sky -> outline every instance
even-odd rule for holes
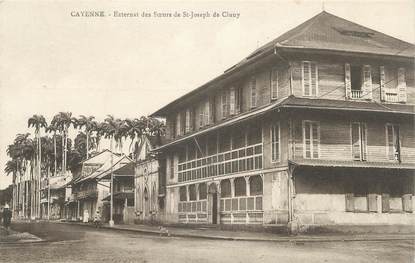
[[[257,1],[197,1],[144,2],[122,1],[12,1],[2,0],[0,7],[0,190],[11,184],[11,176],[4,176],[3,169],[7,161],[6,148],[18,133],[34,132],[27,128],[27,119],[34,114],[43,114],[49,122],[55,114],[61,111],[71,111],[73,116],[92,115],[102,121],[108,113],[120,118],[131,118],[151,114],[166,104],[216,77],[257,48],[322,11],[322,7],[328,12],[411,43],[415,43],[415,1],[323,1]],[[114,11],[136,13],[150,13],[152,17],[114,17]],[[103,11],[106,17],[76,17],[82,11]],[[183,13],[191,11],[202,14],[208,12],[211,17],[198,18],[183,17]],[[180,13],[182,17],[154,17],[154,13]],[[240,17],[222,16],[223,11]],[[214,12],[218,13],[221,17],[212,17]],[[71,130],[71,136],[75,136],[77,131]]]

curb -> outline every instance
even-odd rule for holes
[[[306,238],[280,237],[276,239],[271,239],[267,238],[261,239],[262,238],[239,237],[220,236],[210,235],[184,234],[180,234],[170,233],[169,237],[191,238],[198,239],[216,240],[233,241],[273,242],[279,243],[286,242],[284,243],[311,242],[357,242],[368,241],[372,242],[389,241],[411,241],[415,240],[415,236],[401,237],[383,237],[381,238],[377,236],[375,237],[356,237],[326,238],[322,237],[312,238]],[[159,231],[139,229],[116,227],[102,226],[99,228],[108,230],[129,232],[145,234],[155,236],[162,236]],[[85,227],[96,228],[92,225],[84,224],[80,223],[60,222],[53,222],[51,223],[69,224],[83,226]]]

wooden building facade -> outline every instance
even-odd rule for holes
[[[156,148],[165,165],[166,181],[166,197],[165,220],[174,223],[244,224],[268,225],[290,224],[306,228],[311,225],[342,224],[415,224],[414,176],[415,162],[414,107],[415,99],[414,62],[415,46],[327,13],[323,12],[260,48],[213,80],[167,105],[152,115],[166,118],[168,143]]]

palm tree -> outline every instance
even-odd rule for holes
[[[34,216],[40,216],[40,191],[41,169],[41,146],[40,129],[42,128],[46,128],[47,126],[46,120],[45,120],[44,116],[40,115],[33,115],[32,117],[28,119],[28,127],[34,127],[35,129],[35,135],[37,142],[37,158],[38,172],[38,176],[37,180],[35,179],[36,184],[37,182],[37,191],[38,189],[37,197],[34,199],[38,202],[35,204],[36,208],[36,215]]]
[[[48,133],[52,133],[53,131],[53,135],[54,153],[54,170],[53,175],[56,175],[57,171],[57,153],[56,136],[56,132],[58,131],[58,127],[52,123],[50,123],[50,125],[44,130]]]
[[[93,120],[96,118],[93,116],[85,117],[87,116],[81,115],[80,115],[78,119],[74,118],[72,118],[73,120],[74,128],[78,128],[78,126],[81,130],[84,126],[85,127],[86,141],[86,159],[88,159],[89,155],[89,151],[91,147],[89,146],[90,142],[90,140],[91,132],[94,131],[97,124],[97,122]]]
[[[62,146],[63,144],[62,151],[62,170],[65,175],[66,172],[67,156],[68,136],[68,130],[70,126],[70,125],[74,123],[74,121],[72,118],[72,113],[70,112],[60,112],[56,115],[55,115],[52,121],[52,124],[56,126],[61,133],[62,135]]]

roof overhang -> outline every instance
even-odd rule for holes
[[[413,163],[384,162],[377,162],[355,161],[343,161],[327,160],[305,159],[298,159],[300,160],[294,159],[296,160],[289,160],[289,164],[298,167],[312,167],[319,168],[317,167],[334,168],[367,168],[384,169],[407,170],[415,170],[415,164]]]

